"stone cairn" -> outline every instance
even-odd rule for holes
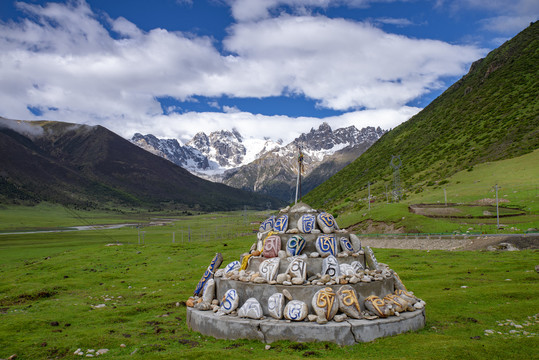
[[[219,269],[223,259],[220,253],[216,254],[197,286],[193,295],[186,303],[188,307],[200,311],[213,311],[216,318],[234,317],[256,320],[274,319],[286,322],[310,322],[316,325],[355,319],[372,320],[397,316],[406,311],[424,311],[425,302],[406,289],[396,272],[387,265],[378,262],[372,250],[368,247],[362,248],[360,240],[357,236],[339,228],[333,216],[326,212],[320,212],[301,202],[290,208],[283,209],[277,216],[272,216],[261,223],[257,237],[249,252],[242,254],[240,258]]]

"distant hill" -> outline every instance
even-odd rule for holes
[[[29,204],[46,201],[86,208],[112,208],[116,206],[208,210],[224,210],[239,209],[245,206],[252,208],[279,207],[280,201],[270,197],[258,195],[198,178],[182,168],[158,156],[151,154],[101,126],[89,126],[58,122],[35,122],[17,121],[0,118],[0,203],[22,203]]]
[[[384,193],[386,187],[392,190],[393,168],[389,165],[393,156],[400,156],[399,176],[404,196],[409,192],[420,193],[431,184],[442,181],[447,177],[461,170],[473,171],[473,166],[477,164],[520,156],[539,148],[539,22],[535,22],[516,36],[488,54],[485,58],[473,63],[468,74],[455,83],[423,110],[406,122],[387,133],[356,160],[305,196],[304,201],[315,207],[344,211],[346,199],[367,198],[367,185],[371,183],[371,192]]]

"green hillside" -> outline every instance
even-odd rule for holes
[[[402,164],[399,170],[399,177],[404,199],[421,194],[435,186],[443,185],[451,175],[464,170],[471,171],[479,164],[518,157],[539,148],[539,22],[532,24],[515,37],[473,64],[468,73],[414,117],[387,133],[366,152],[355,161],[304,197],[304,201],[315,207],[331,210],[337,215],[367,209],[367,187],[370,182],[370,191],[386,202],[386,188],[390,191],[393,187],[393,168],[389,165],[393,156],[400,156]],[[537,176],[528,184],[532,187],[537,185]],[[537,161],[526,166],[537,168]],[[491,179],[491,187],[496,179]]]

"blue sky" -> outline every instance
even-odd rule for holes
[[[236,128],[246,137],[291,139],[326,120],[334,129],[345,126],[393,128],[415,114],[468,71],[470,64],[515,35],[539,16],[539,2],[535,0],[334,0],[135,0],[19,1],[3,0],[0,6],[0,116],[15,119],[44,119],[103,125],[125,137],[140,132],[187,141],[197,132]]]

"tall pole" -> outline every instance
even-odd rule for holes
[[[371,200],[370,189],[370,181],[368,184],[368,201],[369,205],[368,207],[370,212],[371,207],[370,202],[371,204],[370,198]]]
[[[500,226],[499,221],[499,214],[498,197],[498,186],[496,183],[495,187],[496,191],[496,204],[497,220],[497,228],[498,230]]]
[[[298,172],[296,188],[295,204],[297,204],[298,200],[298,195],[299,193],[299,198],[301,202],[301,175],[303,168],[303,155],[301,147],[299,147],[298,164]]]
[[[445,206],[447,206],[447,199],[446,188],[442,189],[444,190],[444,196],[445,202]]]

